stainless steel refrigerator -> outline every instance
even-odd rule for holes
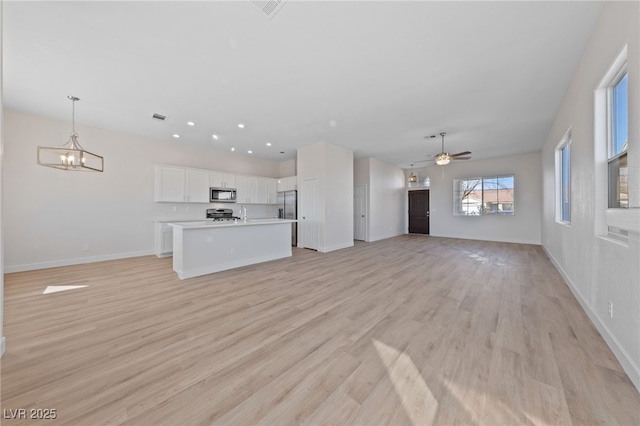
[[[278,217],[284,219],[289,219],[293,220],[297,219],[297,190],[292,190],[290,191],[278,192],[278,200],[279,210]],[[291,236],[291,242],[292,246],[297,246],[297,223],[292,223]]]

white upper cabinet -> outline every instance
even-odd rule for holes
[[[185,202],[185,184],[186,178],[185,169],[181,167],[165,166],[155,166],[155,202]]]
[[[220,188],[236,188],[236,175],[220,172],[214,171],[210,173],[210,186]]]
[[[192,203],[209,203],[210,201],[209,193],[210,181],[209,171],[205,170],[191,169],[186,169],[186,182],[185,201]]]
[[[277,192],[280,190],[278,180],[272,178],[252,176],[236,175],[222,172],[167,165],[155,165],[155,202],[164,202],[210,203],[209,187],[224,188],[233,188],[237,190],[236,202],[246,204],[275,204],[277,200]]]
[[[297,188],[297,176],[289,176],[291,177],[286,177],[278,179],[277,182],[277,192],[289,191],[298,189]]]
[[[258,183],[259,179],[258,177],[249,176],[248,178],[247,176],[246,198],[245,202],[247,203],[258,204],[259,202],[258,195],[259,187]]]
[[[236,198],[236,203],[247,203],[247,176],[236,176],[235,179],[236,191],[237,189]]]
[[[178,202],[201,203],[209,203],[209,171],[176,166],[162,165],[155,165],[155,202]]]
[[[266,178],[267,184],[267,203],[270,204],[275,204],[277,201],[277,180],[275,179],[270,178]]]
[[[257,199],[257,203],[262,204],[268,204],[268,183],[267,178],[258,178],[258,186]]]

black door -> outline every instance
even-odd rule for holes
[[[409,233],[425,234],[429,234],[429,190],[415,190],[409,192]]]

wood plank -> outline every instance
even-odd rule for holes
[[[56,408],[58,417],[47,424],[82,425],[307,423],[311,424],[640,424],[640,396],[539,245],[535,246],[406,235],[372,243],[356,242],[354,247],[325,254],[294,248],[293,257],[181,281],[172,270],[171,259],[150,256],[5,275],[4,319],[7,350],[1,361],[1,408]],[[87,285],[83,288],[44,295],[47,285]],[[29,424],[25,421],[4,419],[3,424]]]

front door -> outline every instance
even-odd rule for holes
[[[409,206],[409,233],[425,234],[429,234],[429,190],[414,190],[408,192]]]

